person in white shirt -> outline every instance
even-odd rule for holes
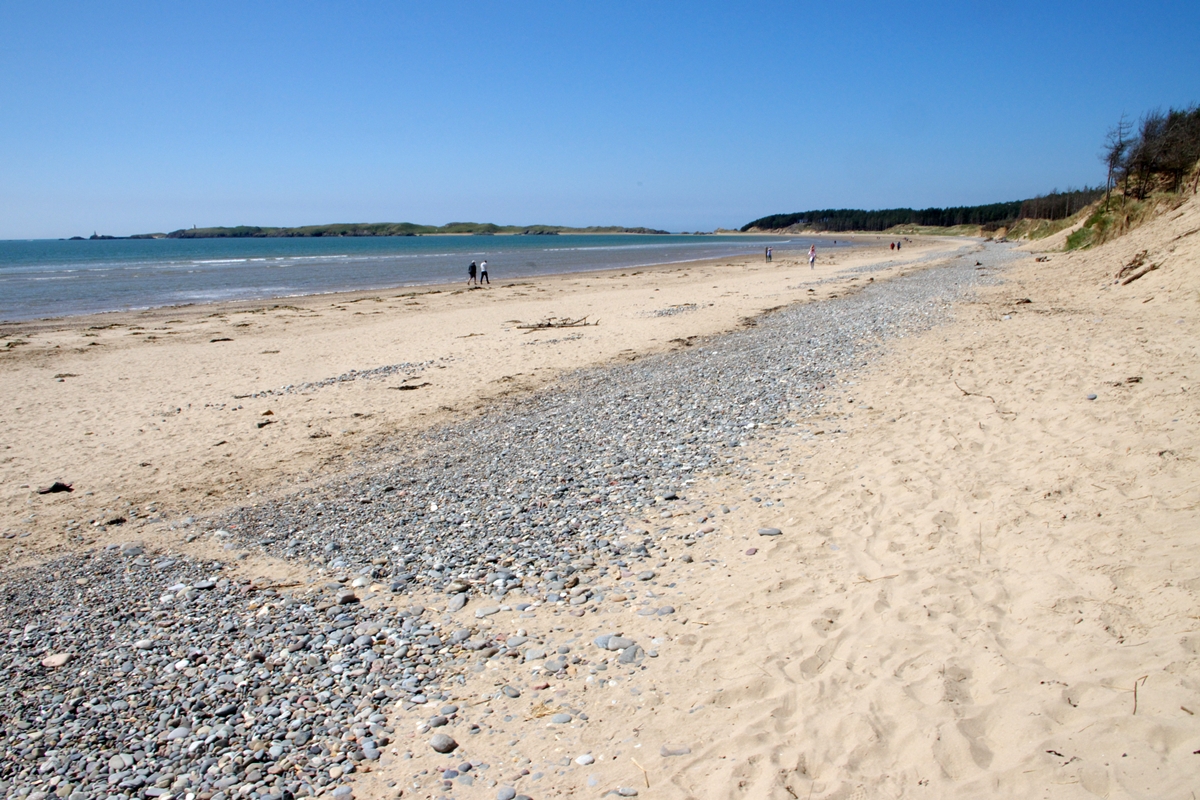
[[[486,282],[490,285],[490,281],[488,277],[487,261],[483,260],[480,265],[479,281],[477,282],[481,285]]]

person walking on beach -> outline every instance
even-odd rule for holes
[[[810,248],[808,256],[809,256],[810,269],[815,269],[816,249],[815,244],[811,244]]]
[[[768,263],[772,261],[772,248],[768,247],[765,250],[765,259]]]
[[[478,283],[481,285],[486,282],[490,285],[490,281],[488,277],[487,262],[488,261],[484,260],[480,263],[479,270],[479,278]]]
[[[475,261],[472,261],[468,267],[468,283],[469,285],[477,283],[476,277],[477,273],[477,266]]]

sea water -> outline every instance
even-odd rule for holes
[[[278,298],[354,290],[369,290],[466,281],[468,263],[487,259],[490,280],[526,279],[553,274],[647,266],[759,254],[767,247],[806,251],[811,240],[801,237],[693,235],[574,234],[549,236],[541,235],[203,239],[115,240],[0,240],[0,322],[231,300]]]

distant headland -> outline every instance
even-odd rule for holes
[[[133,239],[247,238],[334,237],[410,236],[448,234],[495,235],[607,234],[612,233],[663,235],[669,231],[643,227],[595,226],[578,228],[552,225],[504,226],[491,223],[456,222],[440,226],[405,223],[354,223],[315,225],[295,227],[268,227],[252,226],[212,227],[181,229],[166,233],[151,233],[122,237],[93,234],[89,240]],[[85,237],[71,237],[78,240]]]

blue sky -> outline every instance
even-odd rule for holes
[[[1105,130],[1124,114],[1200,102],[1200,3],[1042,3],[1019,6],[972,3],[643,3],[408,3],[404,2],[3,3],[0,13],[0,239],[166,231],[188,226],[383,221],[648,225],[677,231],[739,226],[760,215],[813,208],[957,205],[1008,200],[1104,180],[1097,156]]]

